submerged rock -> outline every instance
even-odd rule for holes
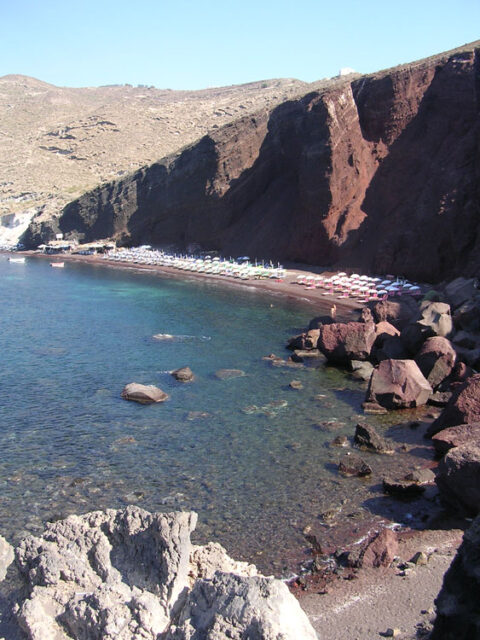
[[[169,396],[159,388],[153,385],[145,385],[137,383],[130,383],[125,386],[121,394],[124,399],[143,404],[149,404],[163,402],[168,399]]]
[[[236,369],[221,369],[215,372],[215,377],[220,380],[228,380],[240,377],[244,377],[246,375],[244,371]]]

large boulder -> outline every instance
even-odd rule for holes
[[[418,322],[423,325],[431,328],[434,336],[450,337],[453,332],[453,321],[452,321],[450,305],[446,303],[425,301],[420,304],[420,312],[421,316]]]
[[[433,390],[416,364],[414,360],[396,360],[390,359],[381,361],[372,374],[367,392],[366,401],[375,403],[387,409],[399,409],[415,407],[426,403]]]
[[[480,296],[477,291],[475,297],[465,301],[461,306],[456,309],[453,315],[453,321],[456,329],[463,329],[469,331],[480,331]]]
[[[415,359],[416,362],[423,374],[433,389],[437,389],[444,380],[451,374],[455,364],[456,358],[456,354],[452,345],[448,339],[440,336],[436,336],[427,339],[421,348]]]
[[[374,320],[378,323],[386,321],[394,326],[398,329],[401,330],[411,322],[414,318],[418,316],[419,307],[417,303],[414,299],[406,296],[392,300],[379,301],[370,305]]]
[[[453,322],[450,311],[450,307],[447,303],[425,301],[421,304],[418,317],[402,330],[401,337],[406,349],[413,355],[417,353],[425,340],[430,337],[436,336],[449,337],[453,335]]]
[[[26,538],[16,550],[17,563],[28,587],[28,595],[18,608],[19,623],[31,640],[149,640],[187,638],[261,637],[248,633],[273,633],[264,638],[294,640],[292,629],[298,627],[305,638],[316,638],[314,632],[295,599],[281,582],[273,579],[257,578],[255,566],[233,561],[219,544],[192,546],[190,536],[198,519],[195,513],[151,513],[132,506],[122,510],[99,511],[49,524],[43,536]],[[288,621],[279,610],[292,614]],[[201,598],[208,593],[208,602]]]
[[[211,580],[198,580],[187,598],[186,602],[164,640],[224,640],[228,638],[236,639],[271,640],[317,640],[317,636],[300,605],[281,581],[259,576],[250,578],[217,572]]]
[[[475,374],[470,377],[455,389],[451,399],[443,410],[439,417],[431,424],[427,431],[427,435],[431,436],[448,427],[457,425],[480,422],[480,374]]]
[[[376,337],[375,323],[350,322],[348,323],[337,323],[321,326],[319,330],[318,348],[326,357],[329,362],[340,365],[348,365],[350,360],[367,360],[369,356]]]
[[[162,402],[168,399],[169,396],[159,388],[153,385],[145,385],[133,382],[135,383],[130,383],[125,386],[121,394],[124,399],[142,404],[150,404]]]
[[[475,279],[467,279],[460,277],[448,283],[445,287],[445,294],[448,301],[454,309],[460,306],[467,301],[473,298],[478,292]]]
[[[480,591],[480,517],[477,517],[466,531],[463,540],[451,565],[444,577],[441,590],[435,601],[437,613],[432,632],[429,636],[430,640],[472,640],[480,638],[480,610],[478,600],[478,595]]]
[[[470,443],[451,449],[439,463],[436,480],[442,500],[455,510],[465,515],[477,515],[480,511],[480,446]]]
[[[473,444],[480,447],[480,423],[473,423],[471,424],[464,424],[451,427],[442,430],[432,437],[432,442],[438,455],[445,455],[450,449],[466,444]]]

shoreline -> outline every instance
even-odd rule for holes
[[[439,560],[433,559],[429,569],[429,580],[422,580],[423,568],[418,571],[418,579],[408,578],[406,589],[396,589],[396,585],[405,586],[405,581],[400,578],[394,568],[385,571],[380,569],[371,570],[361,569],[354,580],[337,577],[325,593],[312,588],[304,593],[297,590],[295,593],[320,637],[326,640],[343,640],[350,630],[358,640],[371,640],[375,626],[375,636],[389,628],[401,625],[395,621],[408,619],[411,627],[420,619],[420,607],[415,600],[415,611],[407,608],[412,606],[412,597],[422,592],[422,608],[429,609],[439,590],[439,582],[451,559],[451,554],[460,541],[461,531],[451,532],[436,528],[422,530],[410,530],[419,548],[430,540],[427,546],[431,548],[431,537],[435,537]],[[100,256],[62,255],[48,255],[31,252],[18,252],[25,257],[46,259],[50,262],[59,261],[105,266],[110,268],[149,273],[185,280],[200,279],[229,288],[241,286],[243,290],[253,289],[271,296],[298,301],[307,307],[311,306],[313,315],[327,314],[332,304],[337,305],[337,317],[339,321],[354,320],[354,313],[366,306],[356,301],[323,294],[321,290],[308,290],[295,282],[296,275],[313,273],[303,269],[288,269],[286,281],[258,280],[243,281],[227,276],[188,272],[165,266],[136,264],[125,262],[112,262]],[[334,623],[337,613],[341,613],[342,623]],[[393,607],[396,611],[394,619],[389,615]],[[406,636],[402,634],[401,638],[415,638],[413,634]],[[431,605],[423,605],[427,600]],[[406,623],[402,622],[402,630]]]
[[[173,278],[179,278],[184,280],[197,279],[218,284],[223,284],[228,287],[239,287],[245,290],[255,289],[270,295],[279,296],[304,303],[306,305],[318,305],[322,307],[321,312],[328,313],[331,306],[335,304],[337,308],[337,319],[344,321],[352,320],[353,313],[360,310],[366,305],[352,299],[342,298],[328,294],[324,295],[320,289],[307,289],[295,282],[297,275],[318,275],[318,271],[308,271],[308,265],[299,265],[295,268],[288,268],[285,280],[280,282],[269,280],[253,280],[243,281],[229,276],[191,272],[187,272],[166,266],[139,264],[118,261],[114,262],[97,255],[59,254],[44,254],[31,251],[21,251],[15,253],[28,258],[37,258],[54,262],[68,262],[98,265],[116,269],[154,273]],[[326,270],[321,272],[328,276],[335,272]],[[6,253],[2,255],[10,255]]]

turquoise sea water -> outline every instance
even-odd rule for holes
[[[365,389],[340,370],[323,366],[299,368],[274,367],[261,357],[273,352],[287,359],[286,338],[300,331],[319,310],[293,301],[195,279],[190,281],[84,264],[65,263],[65,269],[52,269],[47,261],[31,258],[24,264],[13,264],[0,255],[1,322],[0,345],[0,427],[3,445],[0,460],[0,533],[15,543],[27,532],[41,533],[45,521],[76,513],[134,503],[149,510],[195,509],[200,515],[196,541],[218,540],[236,557],[256,562],[263,570],[279,575],[295,569],[305,546],[302,528],[324,522],[326,535],[332,533],[323,514],[333,511],[338,525],[385,516],[384,509],[373,508],[381,493],[378,480],[339,479],[335,464],[345,451],[328,445],[337,434],[353,435]],[[144,406],[124,401],[119,395],[126,382],[158,385],[171,396],[165,404]],[[190,384],[177,383],[168,372],[188,364],[197,378]],[[399,417],[369,420],[399,442],[401,438],[394,426]],[[245,376],[220,381],[214,373],[223,368],[243,370]],[[368,456],[378,468],[400,466],[398,458]],[[425,451],[419,445],[407,462],[413,467]],[[304,388],[296,392],[287,386],[292,379],[300,380]],[[154,334],[172,334],[173,340],[153,340]]]

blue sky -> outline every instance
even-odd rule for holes
[[[404,0],[400,2],[385,0],[254,0],[168,0],[0,0],[0,76],[13,73],[28,75],[61,86],[93,86],[124,83],[153,85],[159,88],[194,89],[235,84],[277,77],[294,77],[308,82],[335,75],[343,67],[351,67],[364,74],[438,53],[480,38],[480,0]]]

